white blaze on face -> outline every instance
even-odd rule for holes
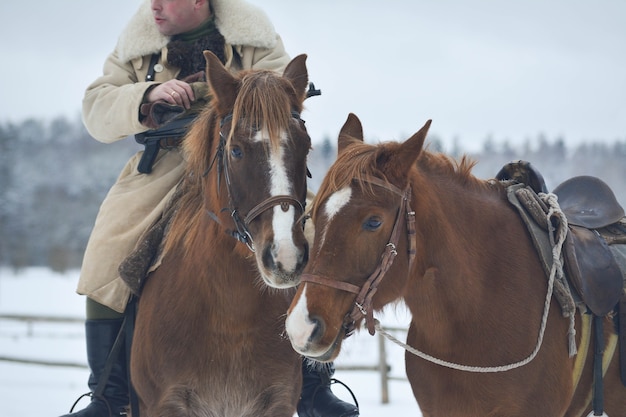
[[[341,209],[347,205],[351,197],[352,190],[348,185],[346,187],[332,194],[328,199],[324,207],[324,213],[328,220],[325,227],[321,232],[320,245],[317,247],[320,248],[323,246],[328,228],[333,218]]]
[[[272,225],[274,233],[274,242],[275,248],[274,255],[276,263],[280,263],[284,271],[292,271],[296,269],[298,261],[298,249],[293,240],[292,229],[295,216],[295,207],[291,204],[285,213],[279,205],[273,207],[273,218]],[[276,150],[272,149],[269,162],[270,172],[270,192],[271,196],[284,195],[292,195],[292,185],[289,179],[285,165],[284,157],[284,143],[289,140],[286,132],[281,132],[281,146]],[[254,139],[258,141],[268,141],[266,132],[257,132]]]
[[[301,353],[305,353],[308,348],[309,339],[312,333],[315,329],[315,324],[308,319],[309,316],[307,307],[306,284],[304,284],[305,286],[297,303],[287,317],[285,324],[287,333],[288,334],[292,345],[295,350]]]
[[[349,201],[351,197],[352,190],[350,187],[346,187],[331,195],[326,203],[324,209],[325,213],[330,221]]]

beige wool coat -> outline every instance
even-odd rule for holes
[[[160,150],[150,174],[140,174],[137,169],[143,150],[129,160],[102,203],[84,254],[77,292],[120,312],[124,311],[131,292],[119,275],[118,268],[123,259],[132,251],[142,235],[159,217],[183,174],[184,161],[180,151],[174,150]],[[139,110],[145,92],[151,86],[177,77],[179,69],[168,64],[166,46],[170,38],[159,33],[152,17],[149,0],[145,0],[122,33],[115,49],[106,60],[102,75],[88,86],[83,101],[83,121],[90,134],[98,141],[110,143],[147,130],[139,121]],[[281,40],[267,16],[259,9],[243,0],[211,0],[217,26],[226,41],[226,66],[234,73],[244,69],[267,69],[282,72],[290,60]],[[151,55],[160,51],[162,56],[155,69],[155,80],[148,82],[144,81],[148,71]]]

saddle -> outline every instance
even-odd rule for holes
[[[626,219],[624,210],[618,202],[612,190],[599,178],[588,176],[579,176],[567,180],[555,188],[553,192],[558,198],[560,208],[568,222],[568,231],[563,250],[564,266],[568,281],[575,290],[583,303],[597,316],[604,316],[614,310],[622,295],[626,279],[626,263],[621,248],[613,247],[615,245],[626,244]],[[514,161],[502,168],[495,179],[525,184],[524,188],[518,188],[514,191],[522,206],[545,231],[549,226],[546,220],[547,207],[537,195],[546,192],[547,188],[541,174],[527,161]]]
[[[563,315],[571,318],[576,305],[593,316],[597,334],[602,334],[602,318],[612,315],[619,341],[620,373],[622,382],[626,387],[626,218],[624,210],[609,187],[600,179],[589,176],[579,176],[570,179],[557,186],[552,193],[558,197],[558,205],[568,224],[567,234],[562,250],[564,271],[566,276],[565,282],[555,280],[554,295],[560,304]],[[548,207],[540,195],[547,195],[547,188],[542,176],[530,163],[523,161],[513,161],[500,170],[496,177],[507,189],[508,199],[517,210],[527,227],[534,245],[548,274],[552,264],[551,252],[552,248],[547,236],[547,231],[560,225],[548,224]],[[600,336],[596,336],[596,348],[594,354],[594,378],[593,401],[594,415],[602,415],[602,359],[604,344]]]
[[[607,241],[602,235],[602,229],[612,226],[611,230],[618,232],[620,227],[620,221],[624,220],[625,215],[624,210],[617,201],[611,189],[600,179],[588,176],[579,176],[566,181],[554,189],[553,193],[557,195],[560,206],[568,221],[569,231],[565,243],[565,266],[572,284],[592,312],[598,316],[605,316],[614,309],[621,297],[624,286],[624,277],[614,254],[611,250]],[[623,228],[622,238],[626,239],[626,228]],[[618,234],[614,240],[619,238]],[[626,225],[626,220],[622,225]]]

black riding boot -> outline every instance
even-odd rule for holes
[[[354,417],[359,416],[358,402],[356,406],[343,401],[334,395],[330,388],[331,382],[340,382],[331,378],[334,373],[334,367],[332,363],[326,364],[322,363],[312,366],[308,364],[303,359],[303,385],[300,400],[297,407],[298,417]]]
[[[110,320],[86,320],[86,331],[87,358],[91,373],[87,382],[90,389],[91,402],[87,407],[80,411],[62,416],[63,417],[116,417],[126,414],[126,409],[129,403],[129,389],[125,349],[121,347],[117,356],[113,361],[109,376],[102,394],[102,398],[96,398],[93,394],[96,390],[100,378],[104,370],[109,354],[113,347],[124,319],[112,319]]]

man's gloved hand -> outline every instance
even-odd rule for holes
[[[205,73],[201,71],[187,77],[180,81],[185,82],[192,89],[194,99],[191,103],[191,107],[187,109],[183,106],[175,102],[172,103],[162,99],[142,104],[140,108],[140,112],[142,124],[151,129],[156,129],[166,124],[187,111],[199,112],[201,109],[209,100],[208,95],[209,91],[208,84],[204,81]]]

